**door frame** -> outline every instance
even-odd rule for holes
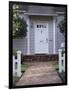
[[[43,21],[38,20],[34,20],[33,22],[34,26],[34,49],[35,47],[34,52],[36,54],[42,54],[37,52],[36,51],[36,41],[35,28],[35,23],[47,23],[47,28],[49,29],[48,26],[48,21],[45,21],[41,20]],[[48,53],[46,54],[49,54],[49,31],[48,32]],[[45,53],[44,52],[44,54],[45,54]]]

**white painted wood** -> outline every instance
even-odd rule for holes
[[[65,12],[56,12],[56,14],[61,14],[62,15],[63,14],[64,16]]]
[[[56,47],[55,43],[56,44],[55,36],[55,32],[56,24],[55,26],[56,22],[56,17],[53,17],[53,54],[56,54]]]
[[[16,60],[14,55],[13,58],[13,76],[15,76],[20,77],[21,75],[21,51],[17,51],[17,58]]]
[[[27,26],[27,53],[29,56],[30,52],[30,23],[29,16],[26,16]]]
[[[62,61],[61,58],[62,60],[61,55],[62,50],[60,48],[59,51],[59,71],[61,74],[62,70],[62,66],[61,63]]]
[[[13,76],[15,76],[15,56],[13,54]]]
[[[33,15],[38,16],[36,15],[41,16],[57,16],[57,14],[46,14],[34,13],[23,13],[26,15]]]
[[[48,22],[45,22],[41,21],[43,22],[39,21],[34,23],[35,25],[34,29],[35,27],[35,53],[48,53]],[[40,24],[41,26],[41,28],[39,28]],[[38,24],[38,28],[37,27]]]
[[[64,48],[65,47],[65,43],[61,43],[61,48]]]
[[[63,66],[64,64],[63,69],[65,73],[65,52],[64,54],[64,59]]]
[[[17,51],[17,55],[18,63],[18,71],[17,76],[19,76],[20,78],[21,74],[21,51]]]
[[[62,49],[60,49],[58,50],[59,54],[59,72],[61,73],[63,70],[65,73],[65,54],[64,52],[62,57],[62,51],[66,51]],[[63,66],[62,64],[63,62]]]

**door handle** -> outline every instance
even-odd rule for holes
[[[48,39],[46,37],[46,43],[48,43]]]
[[[43,40],[40,40],[40,42],[43,42]]]

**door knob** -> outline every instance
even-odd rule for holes
[[[40,40],[40,42],[43,42],[43,40]]]
[[[46,43],[48,43],[48,39],[46,37]]]

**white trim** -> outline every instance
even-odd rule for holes
[[[56,12],[56,14],[64,14],[66,12]]]
[[[47,14],[35,13],[23,13],[26,15],[33,15],[37,16],[35,15],[44,16],[57,16],[57,14]]]
[[[36,55],[36,49],[35,51],[36,46],[36,42],[35,39],[36,41],[35,30],[35,22],[37,21],[33,20],[34,28],[34,52]]]
[[[34,30],[35,32],[33,33],[37,32],[35,30],[35,23],[43,23],[41,22],[47,23],[47,29],[48,27],[48,21],[45,21],[35,20],[33,21],[34,25]],[[35,46],[34,44],[35,48],[34,53],[37,54],[38,54],[36,51],[36,35],[34,34],[34,37],[35,41],[34,39]],[[48,33],[48,55],[49,53],[49,31]]]
[[[52,16],[57,16],[57,14],[64,14],[66,12],[63,12],[57,11],[56,14],[47,14],[43,13],[45,14],[41,13],[27,13],[26,10],[14,10],[20,13],[22,13],[26,15],[39,15]]]
[[[56,24],[55,26],[56,21],[56,17],[53,17],[53,54],[57,53],[56,52],[55,41],[55,30]]]
[[[26,17],[27,19],[27,53],[29,56],[30,52],[30,31],[29,33],[30,27],[30,21],[28,16]]]

